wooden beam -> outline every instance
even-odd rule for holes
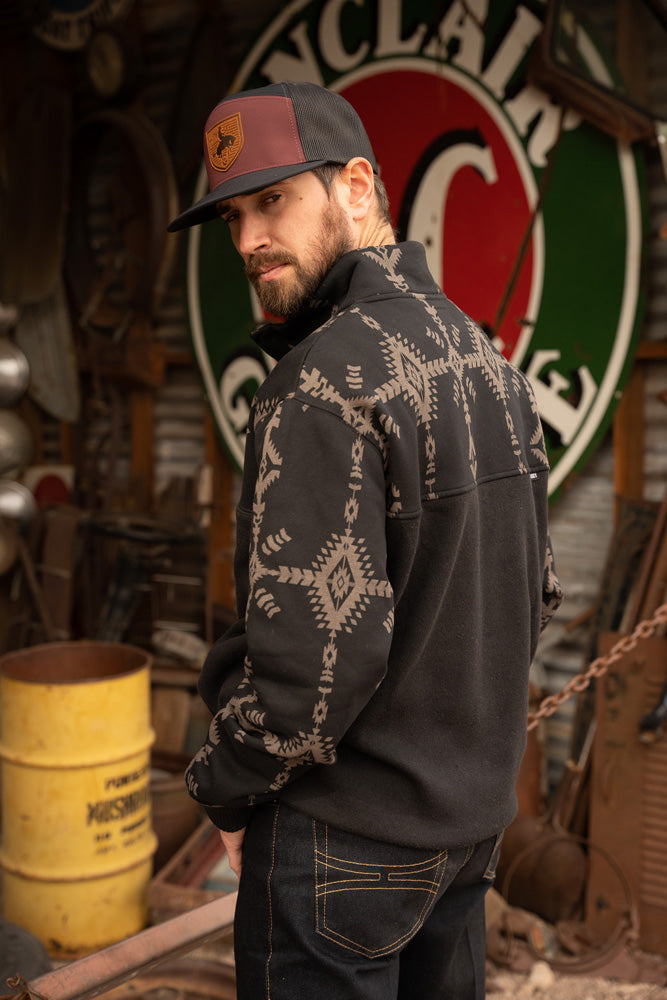
[[[644,106],[648,103],[648,53],[644,32],[645,20],[640,16],[646,12],[641,9],[642,5],[633,0],[617,0],[616,6],[617,16],[616,31],[617,65],[629,94],[637,104]]]
[[[137,510],[146,512],[153,509],[155,472],[154,467],[155,435],[154,412],[154,395],[152,389],[137,389],[130,392],[130,471],[132,487]]]
[[[635,356],[637,360],[644,361],[667,361],[667,340],[651,341],[644,340],[639,342]]]
[[[644,367],[635,363],[616,411],[613,423],[614,469],[614,486],[616,498],[623,497],[642,500],[644,488]],[[645,104],[648,91],[647,48],[642,19],[637,16],[637,4],[630,0],[616,0],[616,59],[619,70],[629,92],[637,103]],[[617,499],[616,510],[616,521],[619,513]]]
[[[635,365],[630,375],[613,420],[614,472],[614,491],[617,498],[624,497],[632,499],[640,499],[644,496],[644,366]]]

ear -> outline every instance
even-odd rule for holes
[[[345,185],[348,202],[348,208],[351,220],[357,222],[363,222],[368,216],[374,199],[374,178],[373,169],[369,161],[359,156],[348,161],[344,169],[342,179]]]

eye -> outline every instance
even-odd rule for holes
[[[279,201],[282,196],[280,191],[276,191],[268,194],[262,199],[262,205],[267,207],[272,205]]]
[[[222,221],[228,224],[238,218],[238,210],[226,206],[223,202],[216,205],[217,214]]]

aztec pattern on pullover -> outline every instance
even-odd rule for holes
[[[516,811],[514,787],[525,744],[528,673],[539,635],[562,599],[547,536],[547,459],[535,400],[526,378],[496,351],[485,334],[441,292],[429,274],[422,245],[409,243],[356,250],[342,257],[323,280],[316,303],[289,323],[261,328],[254,337],[279,362],[259,389],[253,403],[237,522],[236,579],[240,620],[212,648],[200,678],[200,692],[214,715],[207,741],[187,768],[187,787],[220,828],[232,830],[245,825],[249,805],[278,797],[315,818],[363,835],[422,848],[474,843],[505,828]]]

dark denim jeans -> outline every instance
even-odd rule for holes
[[[256,806],[246,837],[235,924],[235,941],[238,1000],[485,1000],[485,941],[484,896],[492,883],[500,847],[500,835],[468,847],[437,851],[402,847],[356,836],[316,821],[282,804]]]

